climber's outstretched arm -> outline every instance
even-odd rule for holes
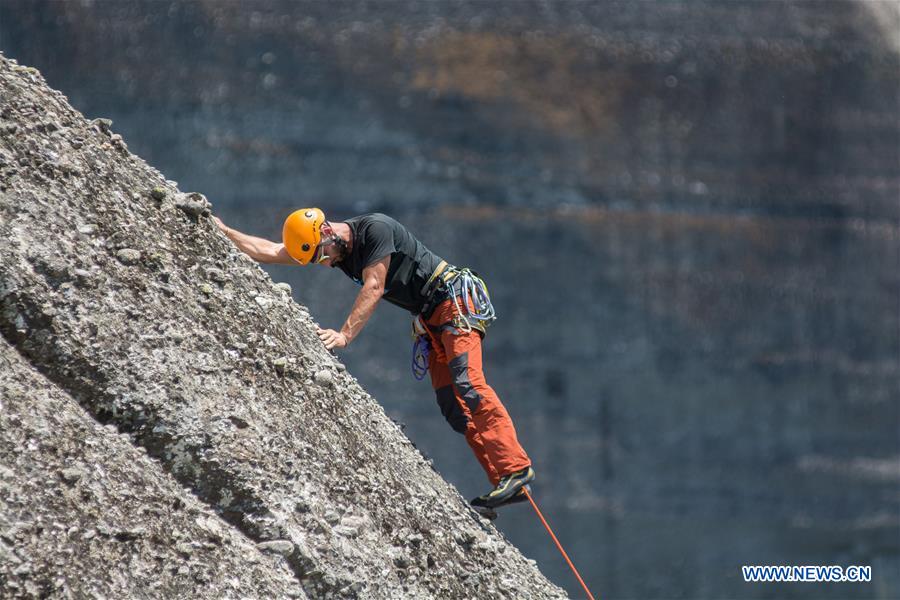
[[[222,232],[243,252],[260,263],[294,265],[300,264],[287,253],[284,244],[275,242],[262,238],[249,235],[227,226],[218,217],[212,216],[214,221]]]

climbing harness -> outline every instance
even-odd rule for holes
[[[451,323],[453,328],[466,333],[476,330],[483,335],[490,323],[496,319],[496,314],[490,298],[487,286],[477,273],[468,268],[459,269],[442,260],[422,288],[421,294],[428,299],[422,314],[429,314],[440,302],[448,298],[453,301],[455,312]],[[412,369],[414,377],[418,380],[423,380],[428,370],[429,343],[432,338],[430,328],[421,314],[413,318],[413,336]]]
[[[439,279],[451,265],[442,259],[441,261],[430,276],[423,287],[420,291],[421,295],[426,298],[431,298],[433,294],[443,281],[443,279]]]
[[[423,312],[427,314],[445,295],[453,300],[460,329],[468,333],[474,329],[484,330],[496,317],[490,298],[487,285],[477,273],[468,268],[459,269],[442,260],[422,288],[421,295],[429,299]],[[470,308],[469,298],[473,304]]]
[[[525,486],[523,489],[527,498],[562,555],[584,590],[589,600],[594,600],[594,597],[583,580],[572,562],[558,540],[530,494],[528,489]]]

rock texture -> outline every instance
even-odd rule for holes
[[[0,491],[0,596],[102,598],[154,597],[233,598],[250,597],[307,597],[282,558],[267,555],[177,484],[143,449],[134,447],[129,436],[98,424],[65,392],[34,370],[4,339],[0,344]]]
[[[5,240],[0,262],[0,332],[41,374],[72,397],[98,421],[126,435],[183,486],[274,559],[283,559],[308,596],[316,597],[560,597],[564,595],[492,527],[469,510],[460,494],[443,480],[353,378],[318,342],[309,313],[219,233],[209,218],[208,202],[199,194],[182,195],[175,184],[131,154],[107,121],[87,121],[34,70],[3,58],[0,62],[0,238]]]

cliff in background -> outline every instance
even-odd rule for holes
[[[4,501],[0,578],[4,590],[25,595],[65,591],[144,594],[150,573],[160,575],[158,592],[188,590],[190,595],[287,595],[288,575],[294,578],[294,595],[318,597],[560,597],[564,595],[489,524],[475,516],[458,493],[442,479],[342,365],[320,347],[308,312],[216,231],[203,196],[183,193],[133,154],[105,121],[87,121],[34,70],[0,57],[0,240],[0,329],[3,335],[3,425],[0,431]],[[57,560],[78,550],[85,560]],[[47,479],[46,489],[34,491],[34,479]],[[262,557],[260,551],[277,554],[279,560]]]
[[[299,182],[305,195],[346,210],[430,208],[442,204],[491,204],[515,207],[599,206],[623,209],[895,219],[898,147],[896,123],[899,11],[886,2],[661,1],[645,2],[460,1],[456,2],[264,1],[245,4],[205,0],[190,2],[55,3],[51,0],[9,0],[5,6],[4,46],[43,66],[56,87],[73,91],[74,104],[120,120],[136,144],[195,182],[223,205],[264,199],[266,206],[294,204]]]

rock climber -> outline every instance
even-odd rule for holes
[[[428,249],[404,226],[389,216],[377,213],[357,216],[342,222],[329,222],[319,208],[304,208],[291,213],[284,222],[282,243],[248,235],[227,226],[217,217],[213,217],[220,230],[242,251],[258,262],[297,265],[315,264],[338,268],[361,286],[349,315],[340,330],[318,328],[317,333],[327,350],[346,347],[359,335],[381,298],[414,314],[414,331],[427,350],[421,361],[428,369],[441,413],[456,432],[462,433],[495,488],[470,502],[475,508],[489,510],[498,506],[526,500],[524,487],[536,477],[529,458],[519,442],[510,416],[496,393],[486,382],[482,367],[482,339],[493,314],[485,284],[474,272],[450,265]]]

